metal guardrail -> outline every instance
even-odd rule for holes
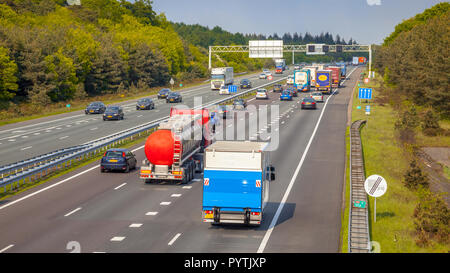
[[[5,193],[7,184],[13,189],[21,184],[28,183],[46,176],[55,171],[63,169],[72,166],[73,162],[83,160],[95,156],[103,150],[113,147],[118,144],[122,144],[125,139],[130,138],[131,140],[136,136],[146,132],[147,133],[157,128],[160,122],[169,119],[167,116],[132,128],[73,147],[59,150],[19,162],[0,167],[0,186]],[[199,106],[198,108],[204,108],[219,104],[243,96],[260,88],[272,85],[276,83],[284,80],[288,77],[284,77],[265,84],[213,102]]]
[[[368,199],[364,187],[365,178],[362,148],[360,136],[360,127],[367,121],[363,120],[353,122],[350,128],[350,188],[349,221],[348,244],[348,249],[350,253],[368,253],[371,251],[368,216]],[[366,206],[363,208],[353,206],[354,202],[358,200],[366,202]]]

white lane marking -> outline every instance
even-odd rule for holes
[[[181,235],[181,233],[177,233],[173,238],[168,244],[168,245],[172,245]]]
[[[191,186],[184,186],[182,188],[186,189],[190,189],[193,187]],[[194,181],[194,180],[193,179],[193,181]],[[200,180],[199,179],[199,181],[200,181]]]
[[[10,245],[0,250],[0,253],[2,253],[14,246],[13,244]]]
[[[248,102],[255,100],[257,98],[254,98],[247,101]]]
[[[165,205],[166,206],[171,204],[171,202],[161,202],[160,205]]]
[[[142,226],[144,224],[140,223],[134,223],[129,226],[131,228],[138,228]]]
[[[32,135],[40,135],[40,133],[35,133]]]
[[[171,197],[179,197],[183,194],[172,194]]]
[[[10,139],[7,141],[13,142],[16,140],[14,139]]]
[[[284,124],[285,122],[286,121],[282,121],[281,124]]]
[[[66,127],[71,127],[73,125],[66,125]]]
[[[69,137],[70,136],[64,136],[62,137],[58,138],[61,140],[62,140]]]
[[[99,128],[95,127],[90,129],[91,131],[94,130],[98,129]]]
[[[70,212],[64,215],[65,217],[69,216],[74,213],[82,209],[83,208],[79,207]]]
[[[114,188],[114,190],[116,190],[126,185],[128,183],[124,183]]]
[[[28,136],[22,136],[22,138],[28,138]]]
[[[30,127],[40,125],[54,122],[67,119],[72,119],[76,117],[83,116],[85,115],[83,114],[81,115],[77,115],[63,118],[50,121],[38,123],[29,125],[16,128],[0,131],[0,133],[2,133],[19,129],[27,128]]]
[[[124,240],[126,237],[116,236],[117,237],[113,237],[110,241],[120,242]]]
[[[142,117],[144,115],[139,115],[136,117]]]
[[[58,127],[57,126],[56,130],[60,130],[62,128]]]
[[[102,252],[94,251],[96,252],[91,252],[94,253],[105,253],[107,252]]]
[[[158,214],[158,212],[148,212],[144,215],[151,216],[153,216]]]
[[[32,148],[32,146],[28,146],[28,147],[21,148],[22,151],[25,150]]]
[[[300,161],[298,165],[282,199],[279,205],[274,217],[271,222],[257,251],[257,253],[262,253],[264,250],[278,220],[282,210],[286,202],[292,188],[296,180],[298,174],[302,166],[310,147],[319,126],[325,110],[329,100],[334,94],[338,90],[336,89],[327,99],[323,107],[320,115],[312,134],[304,151]],[[349,76],[353,72],[356,68],[349,73]]]

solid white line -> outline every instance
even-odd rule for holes
[[[79,207],[78,208],[64,215],[66,217],[82,209],[83,208]]]
[[[262,253],[264,250],[276,224],[278,220],[282,210],[286,202],[292,188],[295,182],[299,172],[303,164],[312,142],[317,131],[324,113],[329,100],[334,94],[338,90],[336,89],[327,99],[323,107],[320,115],[315,127],[300,161],[288,186],[284,195],[280,203],[273,219],[257,251],[257,253]],[[354,71],[353,69],[349,75]]]
[[[128,183],[124,183],[120,185],[113,189],[116,190],[122,187]]]
[[[28,147],[21,148],[22,151],[25,150],[32,148],[32,146],[28,146]]]
[[[171,245],[180,237],[181,233],[177,233],[174,237],[168,244],[169,245]]]
[[[10,245],[0,250],[0,253],[2,253],[14,246],[13,244]]]

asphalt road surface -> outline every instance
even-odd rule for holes
[[[341,88],[331,96],[326,96],[327,103],[319,103],[317,110],[300,110],[299,99],[310,94],[302,93],[292,101],[279,101],[279,95],[270,93],[269,100],[250,100],[249,105],[278,105],[278,111],[270,107],[269,121],[265,126],[258,128],[257,137],[266,137],[264,131],[279,134],[278,147],[271,154],[271,160],[276,169],[276,180],[270,183],[270,202],[264,213],[263,223],[260,227],[228,226],[213,226],[201,221],[202,174],[197,174],[196,179],[187,185],[164,183],[145,184],[138,177],[138,170],[127,173],[101,173],[97,162],[65,175],[52,182],[41,185],[0,203],[0,233],[8,235],[0,237],[0,252],[70,252],[75,249],[84,252],[191,252],[195,253],[238,252],[338,252],[345,167],[345,134],[347,119],[347,106],[353,88],[359,75],[360,69],[349,68],[352,73]],[[144,158],[143,143],[134,148],[139,164]],[[233,128],[240,118],[223,121],[223,128]],[[250,123],[256,122],[256,115],[247,114],[245,118],[247,130]],[[251,132],[245,135],[249,139],[254,138],[255,134]]]

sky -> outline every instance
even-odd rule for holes
[[[212,28],[216,26],[233,33],[253,33],[269,35],[276,33],[280,36],[288,32],[292,34],[295,32],[303,34],[307,32],[314,35],[327,32],[334,35],[338,34],[347,41],[352,38],[360,44],[381,44],[386,36],[392,33],[397,24],[418,14],[438,3],[447,1],[433,0],[277,0],[194,0],[153,0],[153,8],[158,14],[163,12],[171,22],[183,22],[187,24],[198,24]]]

